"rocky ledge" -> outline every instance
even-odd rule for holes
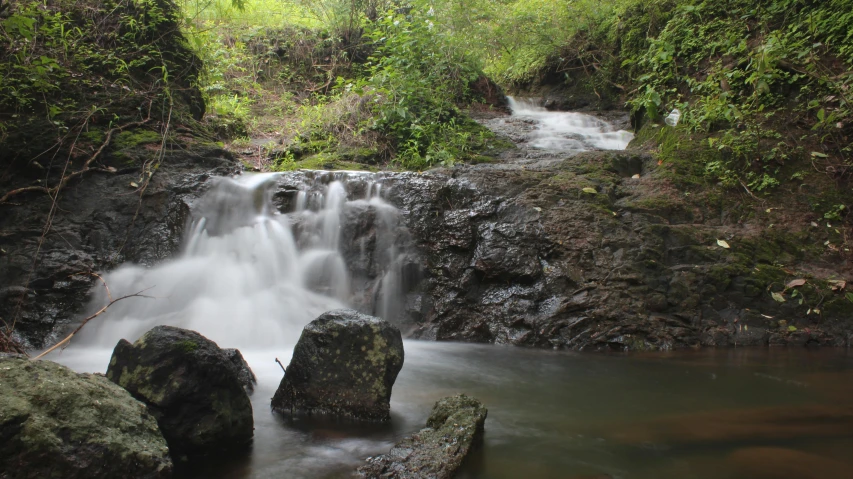
[[[853,274],[844,255],[825,248],[825,232],[810,225],[806,212],[774,219],[775,210],[749,223],[740,218],[755,214],[747,203],[706,192],[702,198],[687,196],[674,186],[672,172],[644,150],[559,155],[535,150],[510,150],[490,163],[417,173],[381,173],[383,197],[400,211],[394,248],[406,252],[400,271],[403,306],[390,319],[416,338],[494,343],[577,350],[664,350],[682,348],[763,345],[803,345],[847,346],[853,331],[853,306],[845,280]],[[370,204],[347,209],[342,222],[342,244],[371,245],[378,243],[378,208]],[[343,252],[352,276],[368,286],[365,297],[375,297],[383,272],[370,269],[383,264],[383,258],[355,249]],[[299,183],[331,173],[303,172],[282,177],[276,197],[282,212],[290,211]],[[380,311],[368,302],[358,307],[367,311]],[[358,198],[358,182],[351,183],[352,193]],[[786,221],[789,227],[779,228],[778,221]]]

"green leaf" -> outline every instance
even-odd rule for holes
[[[791,325],[792,326],[788,326],[788,328],[787,328],[789,332],[796,332],[798,330],[795,326]]]
[[[853,302],[853,293],[849,292],[845,294],[846,299],[851,302]]]
[[[777,292],[774,292],[770,294],[775,301],[782,303],[786,302],[786,301],[782,294],[781,294]]]
[[[591,194],[597,194],[597,190],[595,188],[589,187],[583,188],[583,192]]]

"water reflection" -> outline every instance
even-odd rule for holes
[[[818,470],[830,475],[842,464],[850,464],[849,451],[853,443],[853,357],[844,351],[772,350],[731,350],[619,356],[533,350],[494,346],[406,341],[406,362],[394,388],[391,424],[382,426],[302,418],[288,422],[270,413],[268,402],[283,374],[273,358],[288,362],[291,347],[243,352],[260,380],[252,400],[255,413],[255,442],[250,457],[197,465],[182,471],[182,478],[256,478],[279,477],[308,478],[347,477],[365,457],[386,452],[395,441],[423,426],[434,402],[442,397],[463,392],[481,399],[489,409],[484,450],[468,464],[462,478],[569,478],[576,477],[733,479],[755,477],[750,461],[775,455],[777,462],[814,464],[816,459],[824,459]],[[104,371],[110,351],[68,350],[58,359],[79,370]],[[799,466],[790,466],[791,478],[813,477],[796,474]]]

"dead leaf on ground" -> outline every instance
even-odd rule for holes
[[[726,249],[730,249],[730,245],[724,240],[718,239],[717,242],[717,244],[721,247]]]
[[[800,287],[806,284],[807,280],[801,278],[800,279],[796,279],[791,281],[786,285],[786,289],[797,288],[795,287]]]

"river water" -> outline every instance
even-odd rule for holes
[[[784,467],[785,475],[803,466],[810,471],[825,469],[819,477],[835,477],[831,471],[851,471],[849,452],[853,443],[853,357],[845,351],[739,350],[608,356],[478,345],[405,341],[406,359],[392,395],[392,422],[382,425],[278,417],[270,412],[269,402],[283,374],[275,359],[287,364],[302,327],[325,310],[354,305],[394,320],[401,251],[394,240],[401,213],[385,201],[382,174],[341,172],[306,175],[290,211],[282,215],[271,202],[280,177],[270,174],[219,180],[194,206],[183,254],[151,269],[127,264],[103,276],[111,291],[96,287],[93,310],[113,298],[142,291],[149,297],[122,300],[86,327],[69,348],[49,357],[80,371],[105,372],[114,345],[121,337],[133,341],[157,323],[195,329],[224,347],[239,347],[260,381],[254,394],[255,438],[251,453],[240,458],[214,459],[181,467],[179,478],[344,478],[368,456],[387,452],[393,443],[423,426],[433,403],[442,397],[463,392],[478,398],[489,408],[484,447],[468,464],[462,478],[542,478],[601,477],[646,479],[683,478],[809,477],[813,476],[761,476],[754,464],[785,464],[794,456],[796,464]],[[526,123],[544,149],[624,148],[626,135],[607,125],[566,126],[566,117],[516,104],[516,119]],[[377,240],[360,248],[381,269],[374,281],[355,281],[340,233],[353,211],[373,210]],[[553,131],[558,121],[571,135]],[[579,147],[567,140],[586,138]]]

